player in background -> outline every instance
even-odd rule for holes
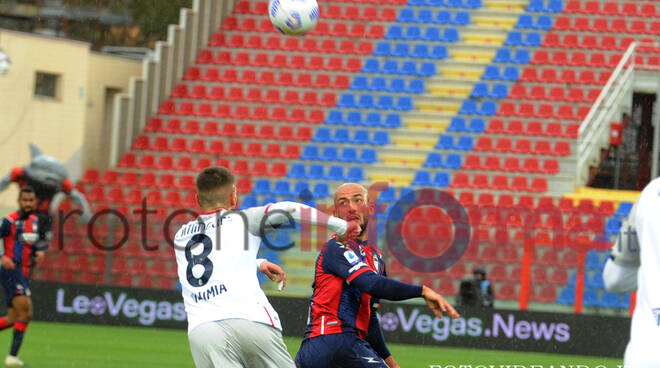
[[[660,289],[658,285],[660,278],[660,178],[654,180],[645,187],[623,226],[603,271],[603,278],[607,290],[614,292],[625,292],[637,290],[637,300],[631,323],[631,336],[624,355],[624,366],[631,368],[653,368],[660,367],[660,357],[657,353],[658,343],[660,339]]]
[[[348,240],[343,236],[333,236],[328,242],[317,258],[312,296],[310,302],[309,321],[302,344],[296,358],[297,368],[366,367],[377,368],[398,367],[386,346],[375,315],[372,310],[372,298],[395,300],[403,300],[422,297],[436,316],[441,317],[443,312],[454,318],[459,316],[452,306],[439,295],[428,287],[412,285],[390,279],[375,270],[376,263],[382,265],[382,259],[378,257],[378,262],[374,262],[374,255],[380,255],[376,248],[368,244],[367,233],[368,217],[374,213],[374,206],[368,202],[366,189],[358,184],[348,183],[341,186],[335,194],[335,203],[334,214],[350,223],[357,222],[363,225],[356,240]]]
[[[33,213],[36,200],[35,192],[30,186],[20,188],[18,199],[19,210],[11,213],[2,219],[0,226],[0,250],[1,258],[0,281],[5,291],[7,302],[7,315],[0,318],[0,330],[6,329],[13,326],[13,337],[9,354],[3,363],[7,366],[24,366],[23,362],[17,357],[26,329],[32,317],[32,304],[30,296],[29,276],[34,263],[39,263],[44,258],[44,252],[36,249],[35,243],[39,240],[38,219]]]
[[[354,233],[358,228],[357,224],[348,224],[343,220],[320,213],[308,206],[291,202],[281,202],[262,207],[257,207],[240,211],[236,210],[238,202],[234,176],[226,169],[221,167],[209,167],[199,173],[196,180],[198,202],[203,211],[196,220],[184,225],[175,235],[175,251],[184,302],[189,325],[188,332],[191,351],[197,367],[267,367],[278,368],[295,367],[282,339],[280,319],[261,289],[256,274],[257,268],[263,271],[267,261],[255,259],[262,239],[268,232],[281,225],[293,225],[291,221],[301,221],[300,213],[303,208],[310,214],[304,221],[311,224],[327,223],[329,229],[339,234]],[[275,274],[284,274],[279,268],[269,270]]]

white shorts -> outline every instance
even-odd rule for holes
[[[229,319],[220,321],[205,323],[194,328],[189,334],[189,341],[193,358],[197,368],[231,368],[235,367],[256,368],[295,368],[295,365],[283,341],[281,333],[278,329],[258,322],[240,319]]]

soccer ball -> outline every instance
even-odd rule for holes
[[[275,28],[284,34],[291,35],[301,35],[313,29],[317,24],[319,13],[319,8],[316,0],[270,0],[269,5],[269,13],[270,19]]]

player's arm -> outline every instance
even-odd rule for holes
[[[11,179],[9,174],[1,178],[0,179],[0,192],[4,191],[9,185],[11,183]]]
[[[286,285],[286,275],[282,268],[278,265],[271,262],[265,259],[256,259],[256,263],[257,269],[268,277],[271,281],[275,281],[281,283],[280,290],[283,290]]]
[[[244,211],[248,220],[248,230],[255,235],[260,236],[276,228],[280,225],[293,222],[298,222],[312,225],[323,224],[327,224],[329,230],[340,235],[346,234],[347,224],[344,220],[328,215],[309,206],[295,202],[285,201],[271,204],[265,206],[249,208]]]
[[[10,270],[15,268],[15,265],[11,257],[5,254],[5,249],[4,238],[10,235],[11,231],[11,222],[6,218],[2,218],[0,221],[0,263],[4,269],[8,269]]]
[[[637,287],[637,276],[640,260],[639,244],[635,227],[635,222],[636,204],[632,209],[628,217],[623,223],[615,243],[611,249],[611,254],[605,265],[603,272],[603,278],[606,289],[611,292],[626,292],[635,290]]]
[[[375,309],[372,308],[372,310],[368,332],[366,339],[365,339],[379,356],[385,360],[389,359],[394,362],[394,360],[389,350],[386,345],[378,319]],[[389,368],[394,367],[388,363]]]

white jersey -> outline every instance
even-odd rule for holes
[[[244,212],[222,210],[216,213],[202,215],[196,220],[184,225],[175,235],[175,252],[178,269],[178,275],[182,288],[182,293],[189,324],[187,328],[189,332],[202,323],[230,319],[243,319],[267,324],[281,330],[281,323],[278,315],[269,302],[258,282],[256,256],[261,242],[260,238],[248,232]]]
[[[626,350],[625,361],[627,367],[632,368],[660,367],[660,355],[658,355],[658,347],[660,343],[660,194],[660,179],[654,179],[642,192],[636,206],[635,223],[640,249],[640,265],[637,277],[637,301],[632,319],[631,338]]]

